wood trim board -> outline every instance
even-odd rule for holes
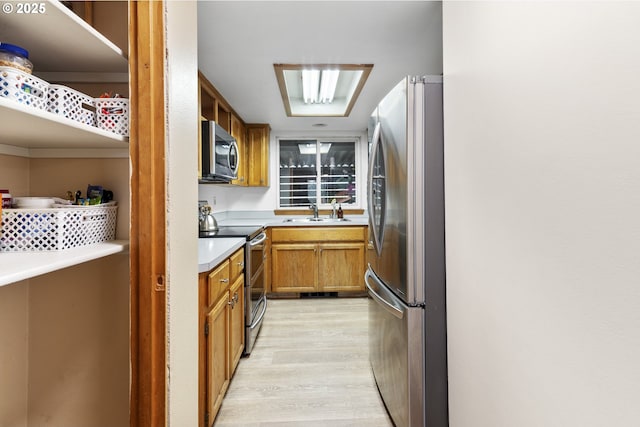
[[[164,1],[131,1],[129,5],[130,138],[131,179],[130,282],[131,367],[130,426],[165,426],[166,420],[166,294],[165,288],[166,248],[166,231],[165,204],[157,202],[166,200],[165,174],[164,35]]]

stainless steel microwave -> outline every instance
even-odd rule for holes
[[[224,129],[220,125],[213,121],[202,121],[202,175],[201,182],[229,182],[237,178],[239,160],[239,152],[236,140]]]

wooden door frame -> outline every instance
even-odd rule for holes
[[[130,183],[131,205],[130,250],[130,357],[131,368],[130,399],[130,426],[165,426],[167,421],[166,360],[166,297],[165,280],[166,258],[166,226],[165,203],[166,197],[165,172],[165,64],[164,1],[132,0],[129,4],[129,64],[130,86],[130,145],[131,177]]]

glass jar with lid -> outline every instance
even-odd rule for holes
[[[33,69],[33,65],[29,59],[29,54],[27,50],[21,47],[3,42],[0,42],[0,66],[6,66],[15,68],[26,73],[31,74]]]

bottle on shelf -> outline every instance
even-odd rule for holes
[[[344,215],[341,205],[341,203],[338,208],[337,215],[338,218],[340,219],[344,217]]]

